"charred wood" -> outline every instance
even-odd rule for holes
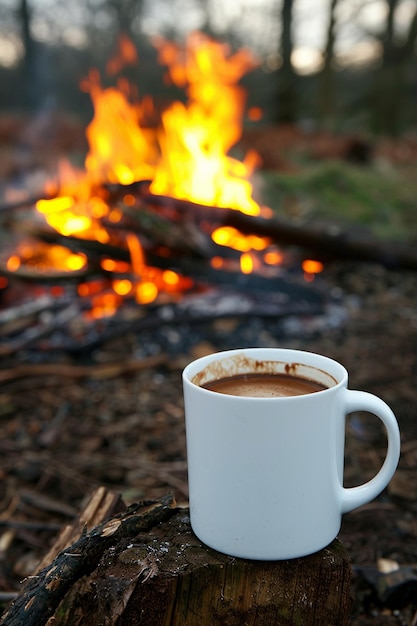
[[[74,302],[55,315],[50,317],[47,322],[40,323],[33,327],[29,328],[22,334],[15,338],[3,343],[0,347],[0,356],[6,356],[15,353],[23,348],[27,347],[38,341],[49,334],[55,329],[63,326],[79,315],[79,308]]]
[[[236,227],[244,233],[255,233],[262,236],[268,236],[278,243],[298,246],[313,253],[317,260],[330,261],[340,259],[373,262],[378,263],[389,269],[398,269],[417,270],[417,252],[415,246],[410,246],[389,242],[384,242],[371,237],[361,238],[339,229],[326,229],[308,226],[300,226],[275,218],[267,219],[256,217],[249,217],[234,211],[233,213],[228,213],[228,224]]]
[[[175,499],[169,494],[155,501],[139,503],[130,507],[123,513],[109,520],[103,522],[89,531],[83,530],[80,537],[72,544],[62,549],[53,562],[49,564],[27,580],[24,589],[3,616],[2,621],[3,626],[20,626],[24,623],[28,626],[42,626],[55,612],[59,604],[74,583],[82,577],[91,573],[96,567],[104,551],[125,537],[135,537],[138,533],[147,531],[157,524],[171,517],[175,512]]]
[[[250,319],[254,317],[277,320],[293,316],[306,316],[323,314],[326,304],[321,293],[310,286],[294,285],[279,281],[269,281],[269,292],[264,287],[256,291],[255,281],[236,285],[236,274],[230,274],[229,281],[235,276],[235,284],[226,285],[225,291],[213,290],[185,298],[178,303],[172,303],[164,305],[149,305],[145,314],[131,320],[120,319],[117,315],[110,319],[108,325],[102,328],[99,334],[95,333],[72,341],[70,333],[58,343],[42,344],[42,351],[59,349],[75,356],[90,355],[92,350],[116,338],[131,333],[138,333],[176,324],[195,325],[214,322],[219,319]],[[111,366],[102,369],[106,372],[117,369]],[[17,378],[21,370],[19,368],[16,372]],[[100,377],[100,367],[96,374]],[[124,367],[130,366],[128,361]],[[276,288],[275,293],[273,288],[274,284]],[[280,291],[279,284],[283,286]],[[268,292],[268,298],[264,297]]]
[[[52,309],[55,304],[55,298],[46,295],[15,306],[8,307],[6,310],[0,311],[0,330],[18,318],[21,319],[32,316],[45,310]]]

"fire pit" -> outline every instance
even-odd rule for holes
[[[22,348],[86,353],[101,342],[130,331],[159,332],[166,351],[170,346],[164,327],[184,328],[180,339],[177,331],[168,333],[173,342],[187,343],[190,325],[225,317],[274,319],[278,325],[287,317],[287,333],[295,317],[330,316],[332,325],[337,322],[336,306],[340,303],[324,288],[310,284],[323,269],[323,263],[278,245],[277,232],[283,230],[268,207],[263,207],[255,200],[251,180],[258,157],[250,151],[242,161],[229,154],[241,135],[246,96],[237,81],[256,64],[249,51],[242,50],[233,54],[225,47],[200,34],[191,35],[184,49],[165,41],[157,40],[161,63],[167,65],[167,78],[187,93],[187,103],[174,102],[157,117],[155,107],[147,96],[136,102],[126,82],[119,80],[117,87],[102,88],[99,74],[93,70],[81,86],[91,95],[95,114],[86,131],[89,147],[82,172],[77,170],[67,161],[60,163],[55,181],[49,182],[25,221],[18,209],[26,208],[26,202],[10,205],[13,229],[19,233],[19,243],[1,257],[4,301],[14,303],[13,313],[3,312],[4,356]],[[24,300],[42,296],[42,306],[33,305],[34,325],[27,325],[6,322],[11,317],[27,319],[27,305],[19,307],[19,297],[24,291]],[[155,340],[144,342],[141,352],[155,351]],[[233,341],[244,343],[255,338],[237,333]]]

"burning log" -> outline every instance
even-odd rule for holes
[[[382,241],[370,235],[366,237],[355,235],[332,225],[327,227],[292,223],[275,216],[268,218],[248,215],[237,210],[203,205],[171,197],[152,194],[146,184],[129,185],[131,191],[136,190],[142,209],[159,212],[162,216],[168,214],[171,220],[179,215],[196,222],[209,222],[214,230],[216,225],[234,227],[245,235],[255,234],[269,239],[277,244],[285,246],[296,246],[304,249],[318,259],[328,262],[337,259],[379,263],[389,269],[398,269],[417,270],[417,252],[415,247],[388,241]],[[194,240],[191,248],[189,236],[184,242],[184,231],[181,237],[176,237],[177,246],[172,252],[197,252],[201,258],[210,255],[228,256],[228,252],[205,238],[203,243]],[[142,232],[146,229],[141,222],[132,210],[126,210],[131,228]],[[64,246],[66,240],[77,249],[76,238],[61,237],[61,242]],[[109,255],[116,254],[115,258],[120,258],[120,251],[109,249]],[[84,245],[97,250],[96,241]],[[149,228],[146,234],[155,235],[155,229]],[[126,261],[127,252],[122,258]],[[200,231],[202,239],[204,233]]]
[[[147,238],[149,251],[155,250],[160,246],[169,248],[171,258],[189,256],[202,259],[217,256],[224,258],[235,257],[239,254],[230,248],[215,244],[208,235],[219,226],[231,226],[244,235],[259,235],[281,246],[294,246],[304,249],[307,255],[326,262],[341,259],[379,263],[389,269],[417,270],[417,253],[415,246],[380,240],[371,236],[359,236],[334,225],[296,224],[275,215],[269,218],[245,214],[238,210],[204,205],[170,196],[156,195],[150,192],[150,181],[139,181],[130,185],[112,185],[108,190],[111,201],[119,202],[127,194],[134,196],[137,204],[133,208],[118,202],[124,217],[121,224],[105,223],[109,232],[131,232]],[[31,229],[30,235],[46,243],[65,246],[73,252],[85,252],[91,261],[105,255],[114,259],[129,262],[130,256],[127,247],[69,235],[62,235],[55,231],[37,228]],[[32,275],[28,269],[19,271],[20,277],[30,279]],[[77,278],[83,278],[88,272],[80,270]],[[89,274],[98,268],[93,264]]]
[[[383,242],[372,237],[362,238],[356,237],[341,230],[330,226],[327,231],[322,228],[298,225],[276,218],[267,219],[247,216],[235,211],[228,213],[227,222],[244,233],[251,232],[270,237],[279,244],[299,246],[314,253],[315,258],[325,261],[329,261],[337,259],[374,262],[382,265],[389,269],[398,269],[417,270],[417,252],[414,246],[407,246],[389,242]]]
[[[284,245],[298,246],[314,253],[315,258],[326,261],[337,259],[347,259],[357,261],[368,261],[378,263],[390,269],[402,269],[417,270],[417,252],[415,246],[408,246],[379,240],[370,236],[360,238],[333,226],[326,227],[296,224],[283,220],[276,216],[268,218],[248,215],[236,210],[232,209],[205,206],[182,200],[149,194],[143,197],[144,203],[157,207],[161,210],[166,206],[188,214],[199,219],[211,220],[220,224],[234,227],[244,234],[254,234],[271,239],[277,244]]]
[[[124,512],[83,533],[81,519],[74,523],[74,533],[68,528],[58,539],[48,555],[50,562],[42,561],[42,569],[29,578],[24,589],[4,616],[3,626],[12,626],[23,623],[29,626],[42,626],[52,615],[57,625],[64,626],[85,623],[105,623],[109,626],[124,623],[152,626],[168,623],[172,626],[219,626],[227,623],[232,626],[259,621],[265,626],[293,623],[348,625],[352,603],[350,561],[343,546],[337,539],[325,549],[306,558],[274,562],[251,561],[229,557],[204,546],[191,531],[187,509],[176,508],[172,496],[166,496],[154,502],[131,506]],[[100,490],[100,501],[106,495]],[[55,612],[60,601],[59,614]]]

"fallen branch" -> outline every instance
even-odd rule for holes
[[[176,511],[175,498],[170,494],[155,501],[145,502],[130,506],[126,512],[100,524],[88,532],[84,532],[76,542],[59,553],[53,562],[45,567],[34,576],[28,578],[25,587],[6,612],[1,622],[3,626],[42,626],[53,615],[59,604],[71,587],[82,577],[91,573],[97,566],[104,551],[124,538],[134,538],[139,532],[146,532],[159,523],[169,519]]]
[[[115,363],[94,364],[84,366],[58,363],[24,364],[5,370],[0,370],[0,384],[6,382],[20,378],[38,376],[57,376],[71,378],[89,378],[99,380],[120,376],[124,374],[162,365],[167,362],[167,357],[164,353],[139,360],[122,361]]]

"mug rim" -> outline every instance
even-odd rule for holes
[[[320,396],[324,394],[333,393],[341,387],[347,386],[348,372],[342,364],[330,357],[314,352],[288,348],[248,347],[214,352],[198,358],[192,361],[183,369],[182,376],[184,384],[188,384],[204,393],[222,397],[223,401],[230,399],[245,401],[277,402],[300,400],[314,396]],[[250,357],[259,352],[265,354],[258,359],[281,363],[292,363],[296,362],[307,367],[323,372],[327,378],[333,378],[335,384],[310,394],[306,394],[290,396],[265,397],[243,396],[228,394],[220,394],[197,384],[193,380],[206,366],[215,361],[241,354]],[[308,361],[312,359],[321,360],[321,368],[318,363],[312,366]]]

